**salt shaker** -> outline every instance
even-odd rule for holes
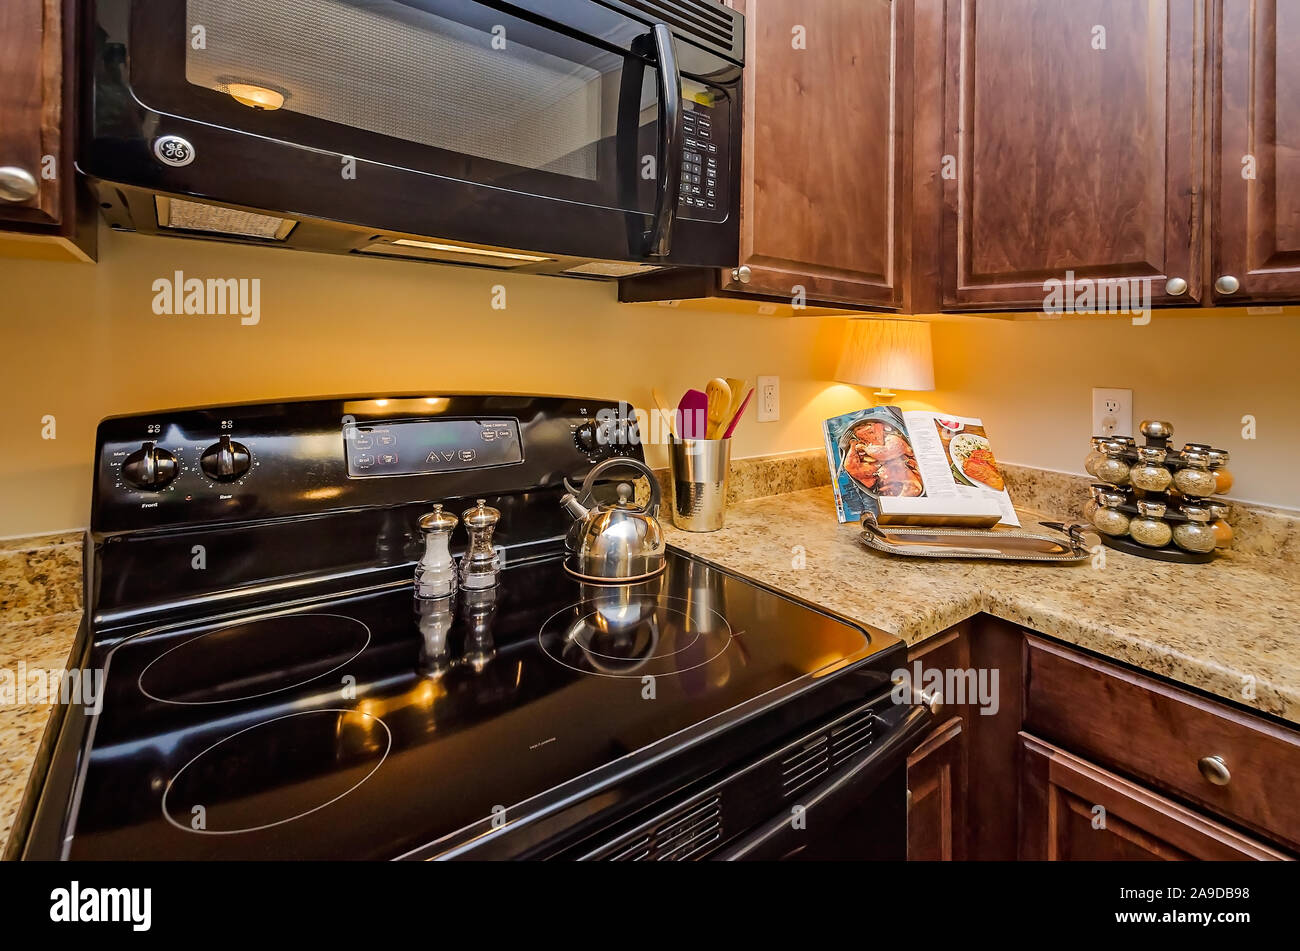
[[[478,589],[491,588],[497,584],[500,565],[498,555],[492,544],[492,535],[501,515],[500,510],[486,505],[485,499],[477,499],[475,507],[461,513],[469,535],[469,547],[461,562],[461,585],[467,589]]]
[[[447,597],[456,591],[456,566],[449,549],[450,537],[458,522],[455,516],[444,511],[441,504],[434,504],[433,510],[419,519],[419,527],[424,532],[425,550],[415,570],[415,592],[417,597],[425,599]]]

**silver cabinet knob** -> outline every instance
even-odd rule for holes
[[[750,267],[746,266],[741,266],[732,270],[732,281],[748,285],[752,279],[752,271]]]
[[[1223,275],[1218,278],[1215,283],[1215,288],[1220,294],[1229,295],[1236,293],[1240,287],[1240,282],[1235,276],[1229,275]]]
[[[1180,277],[1173,277],[1167,281],[1165,290],[1168,295],[1176,297],[1186,294],[1189,286],[1187,281]]]
[[[30,200],[36,196],[39,189],[37,181],[32,174],[25,169],[15,166],[2,166],[0,170],[0,200],[11,202],[22,202]]]
[[[1198,768],[1204,778],[1214,785],[1225,786],[1229,784],[1231,775],[1222,756],[1214,755],[1201,758],[1198,762]]]

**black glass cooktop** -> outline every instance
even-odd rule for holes
[[[739,718],[763,696],[799,690],[894,642],[864,632],[672,551],[666,573],[646,583],[622,587],[588,586],[568,576],[554,556],[509,566],[493,591],[461,592],[452,600],[416,602],[408,586],[222,622],[146,631],[122,641],[109,654],[105,693],[80,785],[77,811],[66,853],[71,858],[394,858],[437,842],[435,853],[514,820],[563,784],[653,754],[691,732]]]

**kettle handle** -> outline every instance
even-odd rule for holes
[[[596,465],[587,475],[581,488],[582,494],[589,499],[596,480],[607,471],[621,466],[636,469],[649,480],[651,490],[651,498],[648,505],[642,510],[657,516],[662,500],[661,486],[653,471],[644,463],[634,458],[618,457],[605,460]]]

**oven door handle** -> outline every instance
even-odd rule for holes
[[[834,817],[837,806],[847,806],[867,795],[903,760],[913,751],[932,724],[935,716],[925,704],[914,704],[883,738],[873,745],[868,755],[799,798],[808,822],[816,822],[820,812],[824,819]],[[768,860],[792,854],[800,848],[809,831],[795,828],[790,814],[781,814],[712,856],[714,860],[728,861],[747,860]]]
[[[660,23],[653,26],[652,33],[658,64],[657,74],[660,97],[663,108],[660,126],[660,179],[654,220],[648,256],[654,258],[667,258],[671,252],[672,234],[681,188],[683,121],[682,82],[673,33],[667,25]]]

